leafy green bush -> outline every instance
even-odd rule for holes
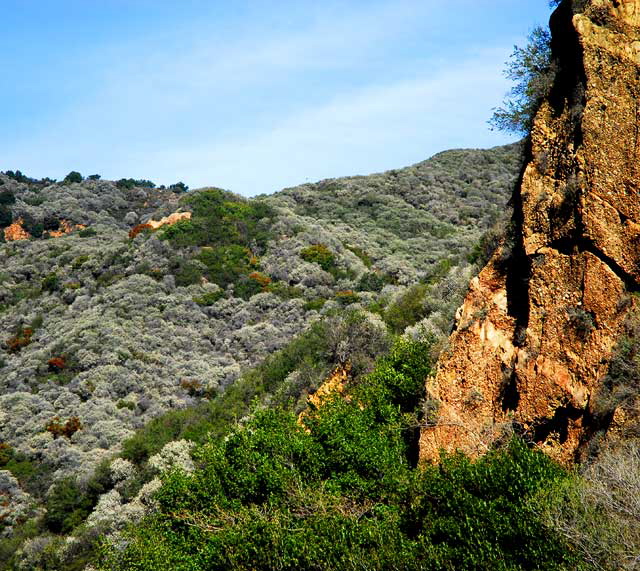
[[[10,190],[4,190],[0,192],[0,205],[6,206],[14,204],[16,200],[14,192]]]
[[[270,237],[269,222],[274,215],[273,209],[265,203],[257,200],[248,201],[223,190],[217,189],[210,189],[187,195],[183,202],[192,208],[192,217],[188,220],[182,220],[171,226],[166,227],[162,232],[161,237],[169,240],[178,247],[195,246],[215,246],[238,245],[246,247],[255,246],[262,249]]]
[[[214,305],[218,300],[222,299],[225,295],[224,290],[220,289],[215,291],[206,293],[201,296],[195,297],[192,300],[202,306],[206,306],[206,307]]]
[[[429,289],[427,285],[423,284],[416,284],[412,286],[390,305],[384,313],[384,319],[394,332],[401,333],[409,326],[415,324],[428,314],[425,305],[425,300]]]
[[[206,266],[206,274],[208,278],[219,286],[224,289],[227,285],[234,284],[243,276],[247,276],[252,272],[255,267],[255,262],[252,257],[250,251],[245,247],[233,243],[232,245],[202,248],[197,258],[202,263]],[[256,286],[259,292],[260,288],[258,284],[247,284],[247,287]]]
[[[431,368],[428,343],[406,342],[398,346],[369,377],[347,386],[345,394],[327,398],[301,418],[279,408],[258,410],[245,424],[234,429],[224,440],[212,439],[194,450],[197,469],[192,475],[176,470],[166,475],[158,495],[159,511],[126,531],[126,541],[118,548],[108,544],[102,554],[102,569],[213,569],[256,570],[341,569],[526,570],[575,568],[575,559],[557,535],[544,526],[531,502],[542,488],[563,479],[564,472],[545,456],[517,440],[475,462],[461,456],[444,457],[440,465],[417,470],[411,468],[411,440],[405,436],[414,430],[422,381]]]
[[[308,262],[317,264],[324,270],[329,272],[336,267],[336,262],[335,255],[323,244],[315,244],[303,249],[300,253],[302,259]]]
[[[149,188],[155,188],[155,183],[149,180],[141,179],[123,178],[116,181],[116,185],[118,188],[130,190],[136,187]]]
[[[42,291],[48,292],[52,293],[59,289],[60,279],[57,273],[53,272],[46,275],[41,281],[41,287]]]
[[[78,233],[79,236],[83,238],[92,237],[96,235],[97,235],[97,231],[90,227],[86,227],[88,228],[81,229]]]
[[[84,180],[82,175],[79,172],[75,171],[71,171],[71,172],[67,174],[63,181],[64,184],[76,183],[80,183]]]
[[[13,216],[11,210],[5,204],[0,204],[0,228],[4,228],[11,225],[13,221]],[[4,233],[3,236],[4,238]]]
[[[177,267],[173,270],[175,277],[175,283],[179,286],[186,286],[200,283],[203,275],[203,271],[200,265],[189,260],[180,260]]]

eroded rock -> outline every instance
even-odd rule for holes
[[[460,449],[472,455],[481,454],[506,433],[517,431],[527,435],[560,461],[568,462],[575,458],[595,428],[590,402],[607,370],[610,357],[630,307],[629,294],[640,288],[640,0],[617,1],[591,0],[579,11],[577,2],[564,1],[552,16],[553,50],[560,69],[553,90],[536,117],[528,152],[528,159],[514,196],[514,248],[509,252],[500,249],[472,284],[462,307],[446,354],[440,360],[436,376],[427,382],[432,412],[421,435],[421,459],[437,459],[439,449]]]

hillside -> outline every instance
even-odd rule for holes
[[[274,353],[293,350],[296,344],[309,352],[303,335],[317,335],[318,356],[311,366],[307,357],[288,366],[286,394],[302,403],[333,368],[349,359],[356,375],[369,371],[375,358],[390,350],[389,332],[445,336],[473,269],[481,236],[502,216],[519,169],[520,146],[513,145],[484,151],[448,151],[411,167],[376,175],[323,181],[248,200],[215,188],[186,192],[181,188],[155,188],[147,181],[35,181],[14,173],[0,174],[0,196],[4,242],[0,247],[0,327],[4,334],[0,376],[0,468],[5,468],[2,485],[9,502],[3,513],[5,538],[52,493],[51,484],[72,477],[85,488],[96,468],[119,452],[124,441],[163,413],[217,402],[222,391]],[[379,342],[361,346],[359,361],[354,348],[365,326]],[[349,326],[349,315],[362,314],[365,325]],[[49,531],[60,531],[49,519]]]

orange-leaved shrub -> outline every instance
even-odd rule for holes
[[[65,369],[66,365],[66,361],[64,356],[57,356],[59,357],[54,357],[48,360],[47,365],[48,363],[48,368],[49,372],[57,373]]]
[[[153,226],[149,225],[151,224],[139,224],[135,226],[130,230],[128,235],[130,239],[134,239],[136,236],[142,232],[149,232],[153,231]]]
[[[23,348],[31,343],[32,337],[34,332],[32,328],[26,327],[28,328],[22,328],[12,337],[6,341],[7,347],[9,352],[13,353],[17,353]]]
[[[62,436],[69,438],[76,432],[83,428],[80,419],[76,416],[71,417],[63,424],[58,416],[56,416],[46,425],[46,430],[52,433],[55,439]]]

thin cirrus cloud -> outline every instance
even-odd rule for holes
[[[505,137],[487,130],[486,120],[508,87],[500,71],[512,47],[512,39],[466,38],[469,28],[442,30],[448,19],[460,22],[460,14],[477,6],[467,0],[452,0],[449,4],[403,0],[363,4],[359,2],[306,6],[293,13],[253,10],[218,34],[206,17],[182,20],[182,40],[177,42],[155,29],[138,37],[106,44],[84,56],[93,63],[91,79],[68,86],[61,105],[34,110],[34,126],[26,130],[6,122],[9,135],[0,144],[1,168],[20,168],[32,176],[62,176],[73,169],[89,174],[97,171],[107,178],[149,178],[165,184],[181,179],[191,186],[217,185],[248,195],[269,192],[307,180],[384,170],[423,160],[436,151],[463,146],[483,147],[506,142]],[[451,45],[442,45],[443,34],[449,34]],[[496,4],[512,5],[512,0],[498,0]]]
[[[422,160],[434,153],[452,147],[481,147],[504,143],[504,137],[485,129],[487,111],[504,93],[507,83],[495,82],[496,61],[503,61],[506,51],[489,50],[485,53],[462,62],[454,70],[440,70],[420,78],[379,86],[370,86],[336,98],[322,106],[303,110],[285,117],[272,128],[258,132],[247,132],[244,136],[207,145],[204,141],[191,147],[159,153],[152,158],[162,172],[162,165],[173,163],[182,172],[200,173],[194,180],[195,185],[213,184],[229,188],[239,188],[246,194],[266,193],[302,182],[341,175],[366,174],[374,170],[385,170]],[[265,171],[273,173],[267,181],[264,176]],[[412,149],[407,153],[407,141],[411,142]],[[474,105],[469,104],[470,93],[474,98]]]

